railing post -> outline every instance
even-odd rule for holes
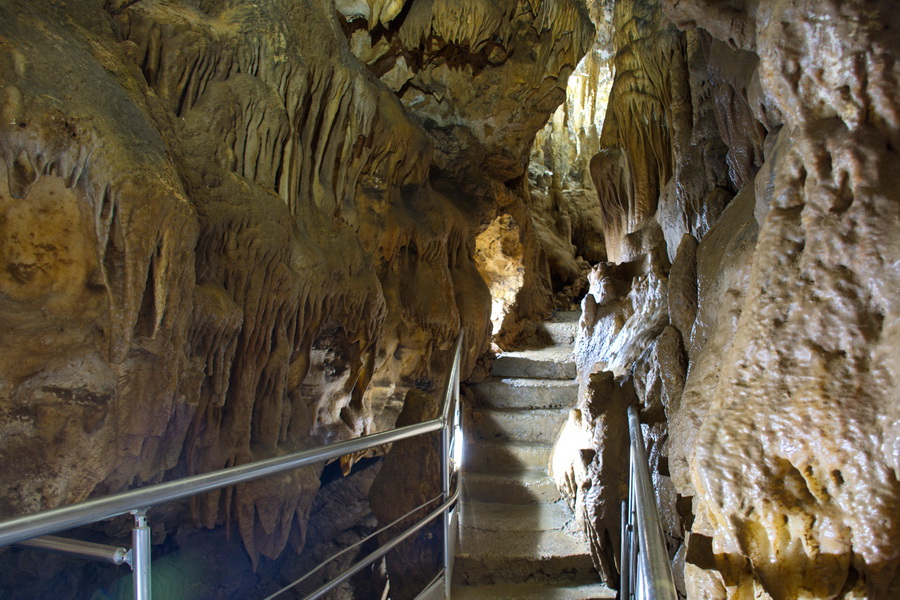
[[[451,478],[453,469],[452,460],[452,453],[455,431],[460,417],[459,396],[460,362],[464,332],[461,328],[454,346],[452,364],[445,395],[442,429],[442,451],[441,462],[442,492],[445,503],[450,497],[451,487]],[[456,507],[448,507],[443,516],[444,568],[444,598],[450,600],[454,546],[451,528],[452,522],[451,514]]]
[[[132,563],[135,600],[152,600],[151,581],[151,533],[147,522],[146,509],[133,511],[134,519],[134,526],[132,530]]]
[[[629,565],[630,569],[629,580],[629,595],[637,600],[643,600],[643,591],[641,587],[642,578],[641,555],[641,544],[638,530],[637,505],[638,501],[636,463],[636,455],[633,446],[630,446],[629,463],[629,500],[628,507],[629,529]]]
[[[628,510],[628,500],[623,500],[621,504],[621,533],[620,566],[619,600],[629,600],[631,593],[632,554],[631,523],[630,514]]]
[[[451,440],[452,434],[451,423],[445,422],[442,431],[442,456],[441,460],[442,468],[442,495],[445,502],[448,500],[450,491],[450,479],[451,461],[450,456]],[[452,561],[451,553],[452,549],[450,523],[450,517],[451,509],[449,508],[444,511],[442,519],[443,533],[444,557],[444,598],[449,600],[450,596],[450,572]],[[451,386],[452,384],[452,374],[451,376]]]
[[[629,406],[627,412],[631,446],[631,490],[636,526],[633,544],[638,547],[638,557],[636,565],[637,582],[632,588],[638,600],[678,600],[661,525],[653,487],[648,468],[648,462],[636,406]]]

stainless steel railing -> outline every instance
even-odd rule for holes
[[[677,600],[678,598],[655,498],[643,438],[636,407],[628,406],[628,421],[630,440],[629,496],[627,503],[623,502],[622,525],[620,600]]]
[[[444,514],[444,559],[445,597],[449,598],[449,589],[453,558],[453,531],[450,525],[459,490],[450,490],[452,475],[460,466],[452,454],[455,441],[461,441],[459,430],[461,425],[459,399],[460,364],[463,334],[461,329],[454,346],[452,367],[447,381],[440,415],[435,419],[387,431],[199,475],[191,476],[57,508],[26,515],[0,522],[0,546],[17,545],[130,565],[134,572],[134,600],[151,600],[151,545],[146,513],[150,507],[261,478],[440,430],[442,434],[441,478],[443,503],[421,520],[355,565],[347,572],[315,591],[309,598],[320,596],[385,554],[402,541]],[[47,535],[131,513],[134,517],[131,551]]]

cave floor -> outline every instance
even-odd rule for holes
[[[555,437],[577,399],[572,344],[577,317],[566,314],[557,319],[551,333],[555,346],[504,353],[493,363],[492,377],[473,387],[476,402],[466,410],[466,438],[459,538],[452,592],[453,599],[539,599],[580,600],[614,598],[616,593],[605,586],[594,569],[588,545],[547,469]]]

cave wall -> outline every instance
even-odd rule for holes
[[[600,138],[612,83],[610,27],[612,14],[611,5],[601,2],[588,4],[589,13],[597,33],[592,47],[569,78],[565,102],[556,110],[542,130],[538,132],[533,143],[528,172],[529,209],[533,217],[538,240],[547,257],[552,287],[556,293],[558,308],[569,308],[562,303],[567,298],[577,304],[583,295],[585,275],[590,266],[606,259],[602,217],[590,171],[590,159],[600,150]]]
[[[898,370],[897,289],[900,282],[900,197],[898,193],[897,13],[891,2],[768,0],[740,2],[621,0],[614,6],[615,77],[598,153],[591,161],[610,262],[593,267],[577,343],[582,400],[563,434],[595,440],[590,452],[553,464],[561,486],[570,495],[591,538],[600,569],[615,579],[619,503],[625,491],[609,480],[608,465],[621,455],[622,432],[609,425],[624,399],[640,404],[662,516],[681,590],[689,598],[895,598],[898,592],[900,487],[897,453]]]
[[[900,303],[884,290],[898,289],[898,190],[890,183],[900,172],[896,146],[898,131],[896,92],[897,16],[891,3],[831,2],[763,2],[744,11],[746,40],[735,34],[723,40],[759,55],[758,86],[750,89],[758,116],[769,127],[764,168],[757,177],[755,216],[761,226],[733,341],[724,358],[719,384],[704,394],[708,401],[689,466],[701,529],[712,525],[721,554],[738,554],[735,560],[753,573],[724,583],[735,590],[761,588],[774,597],[894,597],[899,556],[896,546],[900,513],[896,419],[898,396],[896,324]],[[723,24],[710,18],[710,31]]]
[[[463,373],[469,373],[490,339],[490,294],[473,261],[476,235],[498,214],[498,206],[515,204],[528,220],[520,187],[534,135],[564,99],[567,78],[593,40],[594,31],[583,7],[572,0],[353,2],[336,1],[75,0],[57,4],[12,0],[0,4],[0,314],[6,351],[0,362],[0,455],[3,463],[0,516],[14,516],[168,478],[213,470],[391,428],[410,389],[441,390],[459,327],[466,329]],[[302,546],[321,467],[309,467],[281,477],[204,495],[178,515],[201,527],[234,526],[253,563]],[[523,313],[548,313],[549,287],[536,279],[524,292]],[[536,272],[544,255],[528,250]]]

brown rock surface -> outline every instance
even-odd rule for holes
[[[607,583],[612,584],[618,580],[616,569],[620,548],[620,504],[628,495],[627,469],[620,468],[628,462],[628,427],[626,417],[626,409],[633,393],[629,388],[623,389],[610,371],[602,371],[591,375],[577,407],[572,409],[555,445],[550,466],[551,475],[575,512],[576,519],[589,541],[594,564]]]
[[[396,442],[385,459],[384,464],[373,482],[369,493],[373,514],[378,518],[379,526],[384,527],[395,521],[400,522],[379,537],[384,542],[389,541],[436,508],[440,502],[432,502],[409,517],[401,518],[414,509],[441,496],[441,475],[440,456],[441,434],[437,432],[425,436]],[[442,524],[439,518],[399,545],[386,557],[392,598],[413,600],[441,569],[443,552]],[[397,420],[397,426],[409,425],[437,418],[440,411],[440,402],[432,395],[414,389],[408,392],[403,410]]]
[[[898,275],[885,265],[897,263],[897,190],[883,187],[884,174],[896,171],[897,104],[883,101],[895,86],[891,57],[900,49],[884,31],[897,17],[887,3],[821,3],[799,6],[789,2],[761,2],[756,10],[755,35],[761,88],[784,117],[785,125],[772,156],[771,181],[756,184],[768,193],[769,209],[761,226],[739,318],[733,322],[733,342],[722,363],[720,381],[706,401],[709,407],[694,447],[690,471],[705,529],[714,534],[714,550],[744,556],[755,574],[722,572],[729,597],[752,588],[776,597],[820,598],[863,591],[871,598],[884,598],[900,561],[895,545],[900,488],[893,462],[884,451],[895,433],[881,425],[897,404],[897,378],[880,358],[886,346],[895,344],[888,325],[899,308],[882,290],[896,286]],[[710,593],[698,577],[693,593]]]
[[[594,283],[586,303],[578,352],[580,376],[612,366],[618,376],[632,378],[645,421],[657,420],[656,403],[664,403],[669,431],[653,430],[659,498],[670,535],[689,534],[684,575],[688,598],[893,598],[897,595],[900,557],[896,549],[900,496],[897,463],[898,406],[896,296],[900,232],[896,184],[898,122],[895,22],[898,15],[889,2],[761,2],[665,1],[660,11],[653,2],[617,2],[614,18],[617,69],[599,152],[591,165],[603,213],[608,257],[619,264],[593,267],[610,281],[607,287]],[[637,270],[667,282],[667,307],[622,300],[644,298],[641,278],[626,273],[658,253],[662,237],[673,265]],[[688,357],[686,379],[661,380],[661,372],[684,372],[672,353],[680,336]],[[681,524],[666,515],[693,497],[693,514]],[[666,315],[682,336],[669,329],[651,346]]]
[[[532,140],[554,110],[564,101],[567,79],[593,41],[593,29],[582,4],[573,0],[505,0],[497,2],[485,0],[437,0],[391,3],[397,6],[410,4],[407,11],[384,10],[382,2],[367,0],[358,4],[366,10],[343,14],[354,52],[397,92],[404,104],[437,127],[463,125],[484,149],[482,168],[503,182],[523,174]],[[373,32],[377,22],[383,27]]]
[[[525,189],[503,183],[524,173],[532,138],[563,99],[566,79],[592,41],[590,21],[578,2],[347,2],[325,2],[176,0],[39,3],[11,0],[0,5],[0,312],[6,351],[0,363],[0,455],[4,460],[0,512],[7,517],[186,474],[205,472],[393,427],[409,388],[441,389],[449,363],[449,349],[461,325],[468,331],[462,372],[469,373],[490,339],[490,295],[473,262],[476,234],[503,210],[526,223],[526,292],[516,300],[526,316],[550,311],[546,255],[535,246]],[[215,527],[234,523],[253,564],[302,546],[320,467],[204,496],[190,506],[197,525]]]

